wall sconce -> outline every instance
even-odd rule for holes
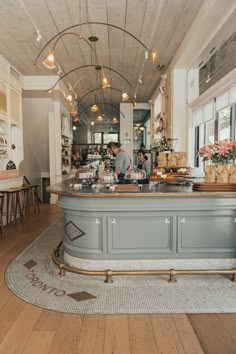
[[[91,121],[90,124],[92,126],[96,125],[95,124],[94,121]]]

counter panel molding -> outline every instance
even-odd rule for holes
[[[173,232],[172,228],[173,222],[172,218],[167,215],[163,216],[156,214],[150,217],[150,213],[142,213],[138,212],[135,216],[124,213],[115,214],[112,216],[108,216],[108,254],[118,254],[122,257],[128,254],[141,254],[144,256],[148,254],[154,256],[159,253],[167,254],[174,252],[173,245]]]
[[[229,252],[232,256],[232,252],[236,255],[236,215],[235,211],[229,211],[220,213],[216,211],[201,213],[196,211],[194,214],[186,213],[182,216],[178,216],[178,252],[181,254],[196,253],[200,255],[204,253],[209,255],[212,254],[224,254],[224,256]]]
[[[72,179],[57,184],[49,187],[48,191],[58,195],[58,205],[64,210],[65,228],[63,240],[65,259],[80,259],[86,262],[94,261],[99,263],[112,260],[118,262],[121,267],[123,263],[139,261],[137,268],[143,262],[165,262],[169,260],[188,262],[192,259],[209,262],[215,259],[235,260],[236,256],[236,192],[199,192],[193,191],[191,186],[159,186],[157,191],[146,184],[140,192],[130,193],[112,193],[103,187],[85,188],[75,191],[69,186],[77,181]]]
[[[64,210],[65,225],[64,240],[64,248],[67,253],[73,256],[77,256],[79,252],[80,257],[84,257],[89,254],[100,255],[106,252],[106,246],[104,246],[104,238],[103,225],[105,224],[105,220],[102,216],[98,216],[93,213],[88,214],[88,213],[79,212],[76,216],[74,211]],[[72,231],[66,226],[72,223],[73,227]]]

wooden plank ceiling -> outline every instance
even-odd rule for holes
[[[87,65],[95,65],[99,62],[103,67],[112,68],[104,71],[113,89],[99,89],[88,94],[81,102],[78,110],[82,110],[87,106],[94,103],[96,92],[98,101],[107,103],[103,105],[106,115],[111,117],[114,113],[114,108],[108,104],[117,105],[121,102],[121,91],[125,91],[138,102],[148,102],[160,81],[160,77],[168,66],[204,1],[199,0],[81,0],[9,0],[0,2],[0,15],[1,23],[0,40],[1,46],[0,53],[8,60],[24,75],[56,75],[61,70],[60,77],[72,69]],[[78,99],[98,87],[98,73],[93,66],[76,70],[64,77],[63,81],[67,87],[73,87]],[[74,26],[70,31],[82,35],[87,41],[90,36],[98,37],[96,44],[92,43],[93,51],[90,44],[74,35],[65,35],[58,42],[55,49],[57,68],[53,70],[46,69],[42,64],[42,60],[53,47],[55,40],[50,43],[41,54],[36,65],[33,64],[42,47],[56,34],[70,26]],[[145,50],[144,46],[157,51],[158,59],[154,64],[144,59]],[[100,24],[88,24],[94,22],[109,23],[122,29]],[[40,42],[36,41],[38,29],[42,37]],[[164,69],[160,70],[159,65],[164,65]],[[94,54],[95,49],[97,54],[97,60]],[[135,36],[139,41],[135,40],[131,35]],[[80,23],[86,24],[76,27]]]

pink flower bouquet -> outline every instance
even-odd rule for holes
[[[227,139],[222,141],[217,141],[213,144],[210,144],[201,148],[200,149],[197,154],[197,156],[202,157],[204,162],[210,160],[214,163],[228,163],[228,161],[236,159],[236,140],[232,141]]]

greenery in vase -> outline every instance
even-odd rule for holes
[[[214,163],[227,163],[231,160],[235,160],[236,158],[236,140],[232,140],[226,139],[222,141],[217,141],[213,144],[210,144],[201,148],[200,149],[197,154],[198,157],[202,157],[203,161],[210,161]]]

